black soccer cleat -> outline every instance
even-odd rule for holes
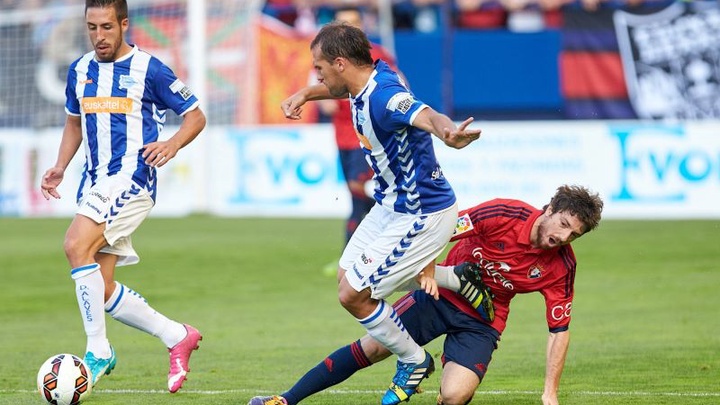
[[[482,280],[482,269],[478,264],[470,262],[466,262],[454,267],[454,272],[460,281],[460,288],[457,292],[467,299],[485,321],[489,322],[493,322],[494,318],[494,309],[492,299],[492,293],[488,286]]]

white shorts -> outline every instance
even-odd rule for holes
[[[85,216],[93,220],[97,223],[105,223],[104,236],[109,245],[99,251],[118,256],[117,266],[129,265],[139,263],[139,257],[133,248],[131,240],[131,236],[147,216],[154,205],[154,201],[146,189],[140,187],[130,179],[122,176],[113,176],[100,180],[92,187],[86,186],[83,190],[77,214]]]
[[[370,287],[372,299],[384,299],[404,286],[411,280],[427,265],[436,259],[443,251],[450,239],[456,226],[458,210],[457,204],[443,211],[425,215],[400,214],[376,204],[361,222],[348,243],[341,257],[339,264],[346,272],[345,276],[352,287],[358,292]]]

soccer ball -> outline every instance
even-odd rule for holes
[[[37,377],[37,386],[41,396],[47,403],[55,405],[76,405],[89,396],[92,389],[90,372],[83,360],[76,356],[71,354],[59,354],[49,357],[40,368]]]

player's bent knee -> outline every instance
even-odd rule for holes
[[[466,405],[470,403],[473,397],[474,392],[464,392],[459,390],[455,391],[451,390],[447,393],[445,389],[443,389],[440,395],[438,402],[439,405]]]
[[[63,247],[66,256],[72,267],[95,262],[95,254],[107,243],[102,236],[96,240],[92,240],[83,237],[75,233],[68,232],[64,240]]]
[[[366,306],[367,303],[354,291],[344,291],[340,290],[339,293],[339,301],[342,306],[349,312],[355,316],[362,318],[363,316],[359,314],[367,311]]]
[[[438,399],[437,405],[466,405],[470,404],[472,400],[472,395],[467,401],[463,402],[451,402],[450,400],[446,400],[442,397]]]
[[[69,236],[65,238],[63,246],[65,254],[71,264],[72,263],[78,261],[86,261],[87,257],[92,257],[88,244],[84,241],[79,238],[71,237]]]
[[[360,308],[368,305],[370,301],[370,297],[368,293],[356,291],[348,282],[346,278],[342,278],[338,286],[338,297],[342,306],[347,309],[352,311],[353,308]]]

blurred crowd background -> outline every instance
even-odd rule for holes
[[[361,9],[363,30],[395,60],[417,98],[458,121],[473,116],[486,135],[481,147],[457,150],[438,148],[439,159],[465,207],[482,197],[511,196],[540,203],[562,183],[589,184],[608,198],[607,216],[620,218],[719,217],[720,119],[720,1],[646,0],[455,0],[129,0],[130,24],[127,40],[163,60],[197,93],[209,122],[200,141],[164,170],[163,197],[155,213],[171,215],[205,212],[222,215],[252,215],[345,216],[351,203],[338,165],[332,125],[316,103],[307,103],[301,122],[285,120],[279,105],[290,94],[315,81],[309,45],[317,30],[347,6]],[[27,216],[70,215],[75,209],[73,198],[48,203],[38,191],[39,177],[54,160],[66,115],[64,109],[68,65],[91,49],[84,19],[84,0],[0,0],[0,215]],[[173,114],[168,114],[168,128],[180,122]],[[72,170],[81,171],[83,159],[77,159]],[[75,185],[68,183],[65,195],[73,195]]]
[[[131,27],[128,40],[161,58],[200,95],[212,125],[230,125],[287,123],[280,114],[279,101],[312,80],[308,44],[319,27],[334,19],[336,10],[352,7],[362,10],[364,29],[370,38],[390,51],[418,98],[457,120],[472,115],[481,120],[674,119],[720,119],[720,15],[717,1],[627,0],[149,0],[129,0]],[[89,50],[83,24],[83,0],[0,0],[0,128],[62,126],[65,77],[70,62]],[[325,122],[321,112],[310,109],[305,122]]]
[[[596,12],[603,8],[638,8],[643,6],[660,7],[669,5],[673,1],[663,0],[451,0],[391,0],[390,4],[392,11],[394,29],[403,30],[412,30],[426,33],[444,29],[446,24],[458,28],[483,29],[506,29],[516,32],[527,32],[560,27],[562,19],[561,9],[570,7],[577,8],[590,12]],[[379,6],[377,0],[268,0],[263,8],[263,12],[299,29],[325,23],[333,18],[336,9],[348,7],[359,7],[371,16],[376,15]]]

